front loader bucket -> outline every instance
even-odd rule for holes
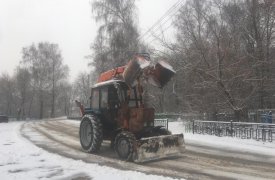
[[[159,61],[154,67],[155,68],[151,69],[151,72],[149,76],[149,81],[151,84],[160,88],[164,87],[170,80],[175,74],[176,73],[174,69],[167,63],[163,61]]]
[[[183,134],[178,134],[174,135],[167,135],[152,137],[146,138],[142,138],[142,139],[137,141],[137,145],[136,154],[133,159],[134,161],[138,163],[143,162],[155,160],[168,157],[177,156],[184,152],[185,147],[184,142]]]
[[[123,73],[123,78],[127,85],[132,87],[135,86],[135,83],[138,78],[142,75],[144,69],[146,69],[150,64],[150,62],[144,58],[139,56],[137,56],[129,62],[126,67]]]

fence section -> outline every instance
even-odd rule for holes
[[[167,130],[168,128],[168,119],[155,119],[154,122],[154,126],[162,126],[166,128]]]
[[[261,123],[247,123],[237,122],[229,121],[231,122],[217,121],[199,121],[195,120],[197,121],[189,121],[185,126],[185,130],[186,132],[190,132],[194,134],[204,134],[220,136],[228,136],[240,138],[245,139],[254,139],[258,141],[261,140],[265,142],[266,141],[272,142],[274,140],[275,136],[275,124]]]

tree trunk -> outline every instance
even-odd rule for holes
[[[43,119],[43,114],[44,106],[43,108],[44,104],[43,100],[41,100],[40,103],[40,108],[39,119]]]
[[[55,94],[53,90],[52,94],[53,92],[52,97],[51,111],[51,118],[54,118],[55,116]]]
[[[234,114],[236,119],[236,121],[241,122],[248,122],[248,110],[246,109],[237,109],[239,110],[234,110]]]
[[[39,100],[40,104],[39,107],[40,105],[39,118],[39,119],[43,119],[43,117],[44,113],[43,115],[44,108],[43,93],[43,92],[44,91],[40,90]]]
[[[55,86],[55,82],[56,84],[55,79],[55,63],[54,59],[51,60],[53,61],[52,64],[53,62],[52,67],[52,96],[51,111],[51,118],[54,118],[55,116],[55,89],[56,91]]]
[[[30,119],[31,115],[32,103],[33,103],[34,95],[32,95],[31,98],[30,103],[28,109],[28,116]],[[33,91],[34,93],[34,90]]]

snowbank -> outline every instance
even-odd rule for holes
[[[191,145],[204,146],[213,148],[222,149],[226,151],[230,150],[232,151],[236,151],[242,153],[248,153],[264,155],[273,156],[275,157],[275,143],[266,142],[251,140],[253,139],[242,139],[231,137],[220,137],[208,135],[202,135],[198,134],[186,133],[184,131],[184,123],[179,121],[175,122],[169,122],[169,130],[173,133],[184,133],[184,138],[187,145],[189,144]]]

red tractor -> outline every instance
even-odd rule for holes
[[[103,140],[111,140],[111,146],[122,160],[138,162],[143,162],[180,154],[184,149],[184,143],[183,134],[171,135],[170,131],[161,126],[154,126],[154,109],[149,107],[145,107],[143,100],[143,91],[142,82],[149,82],[161,88],[168,82],[175,73],[172,67],[166,63],[160,62],[153,66],[148,58],[137,54],[126,66],[121,67],[102,73],[98,79],[98,83],[93,86],[91,90],[90,104],[90,108],[85,108],[77,101],[76,101],[81,110],[83,116],[81,121],[79,133],[81,146],[85,152],[91,153],[95,153],[99,151]]]

